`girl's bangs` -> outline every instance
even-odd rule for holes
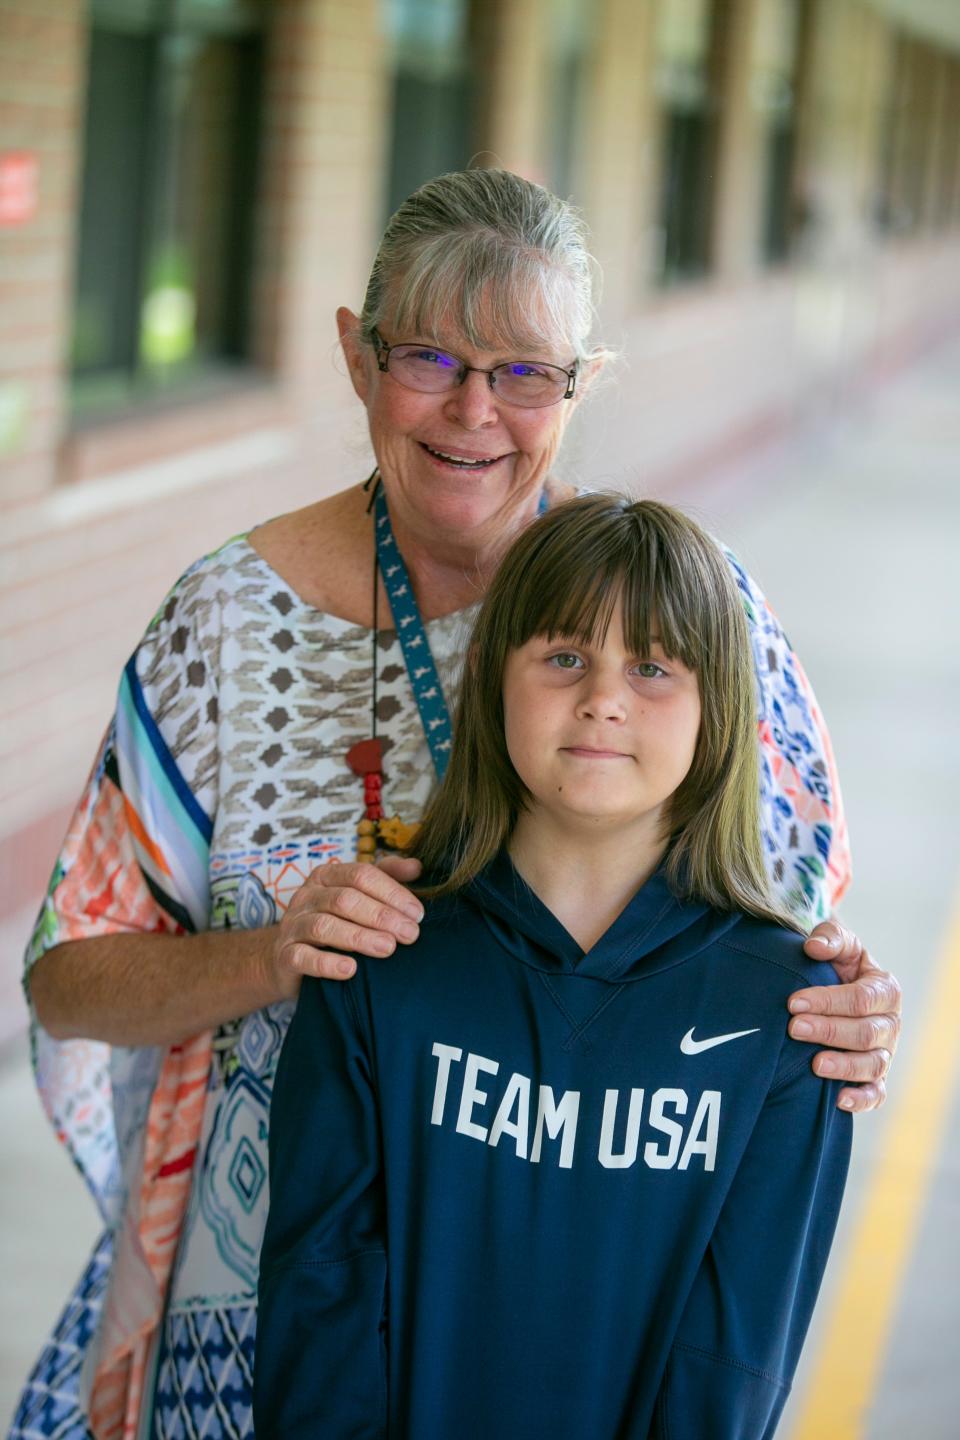
[[[640,537],[632,525],[625,544],[618,544],[614,554],[597,554],[604,547],[590,542],[598,537],[588,535],[582,552],[538,557],[547,563],[531,565],[521,579],[513,608],[509,646],[518,648],[536,635],[568,639],[585,644],[604,644],[617,604],[621,600],[626,646],[635,655],[646,655],[658,643],[665,655],[698,672],[703,668],[700,615],[690,595],[702,593],[699,585],[693,591],[689,577],[678,576],[673,565],[664,564],[660,544],[648,529]]]

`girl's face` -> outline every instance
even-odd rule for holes
[[[379,371],[373,348],[356,339],[357,319],[350,311],[340,310],[337,317],[354,387],[366,407],[372,444],[392,508],[419,532],[437,530],[457,536],[496,527],[535,506],[578,398],[541,408],[522,408],[499,400],[486,375],[472,372],[453,390],[427,394],[403,387],[392,374]],[[381,333],[386,344],[420,341],[447,350],[471,366],[486,369],[516,359],[538,360],[564,367],[571,363],[570,353],[517,354],[474,350],[456,331],[435,336],[398,335],[386,326]]]
[[[691,768],[699,732],[701,707],[696,673],[666,656],[658,643],[646,655],[629,652],[623,635],[622,608],[618,600],[604,644],[534,638],[508,655],[503,684],[505,739],[511,762],[533,799],[532,814],[546,813],[566,828],[637,827],[646,835],[661,837],[664,808]]]

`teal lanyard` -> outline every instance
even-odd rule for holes
[[[378,480],[374,508],[377,557],[411,685],[438,779],[442,780],[448,763],[452,738],[452,728],[449,710],[407,570],[394,536],[382,484]]]
[[[376,553],[408,675],[438,779],[442,780],[448,764],[452,740],[452,727],[449,709],[406,567],[394,536],[383,486],[377,478],[374,506]],[[547,511],[547,501],[544,493],[540,500],[538,514]]]

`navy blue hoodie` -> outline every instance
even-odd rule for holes
[[[848,1162],[851,1118],[835,1110],[836,1088],[811,1074],[812,1049],[787,1037],[785,1000],[800,985],[831,983],[833,970],[805,959],[800,937],[770,924],[676,899],[658,872],[586,955],[502,856],[466,892],[429,904],[418,943],[385,961],[360,961],[356,979],[344,985],[305,981],[278,1066],[270,1122],[270,1208],[261,1263],[254,1407],[257,1440],[354,1440],[387,1436],[413,1440],[749,1440],[772,1435],[787,1395],[832,1240]]]

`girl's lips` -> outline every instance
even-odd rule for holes
[[[631,758],[627,753],[608,750],[593,749],[588,747],[578,747],[563,747],[563,753],[571,754],[578,757],[590,759],[610,759]]]
[[[448,468],[464,471],[486,471],[506,457],[502,455],[493,456],[473,455],[458,451],[448,451],[430,446],[424,442],[418,442],[421,448],[435,464]]]

